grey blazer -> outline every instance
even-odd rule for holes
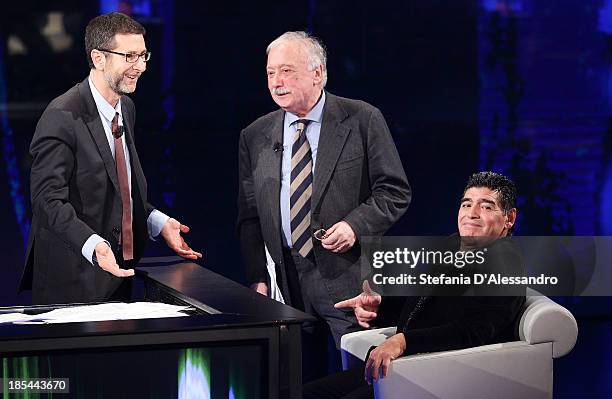
[[[411,200],[411,191],[398,153],[384,118],[378,109],[362,101],[348,99],[326,93],[314,180],[311,208],[311,229],[328,228],[342,219],[351,226],[357,237],[357,244],[350,250],[342,254],[336,254],[324,249],[318,241],[314,240],[314,257],[325,285],[335,301],[356,295],[360,290],[359,258],[361,250],[358,244],[361,237],[382,235],[404,214]],[[280,109],[258,119],[241,132],[239,147],[239,187],[237,228],[249,283],[266,281],[266,260],[264,248],[265,243],[274,262],[279,266],[283,265],[280,207],[281,153],[274,150],[276,143],[283,142],[283,129],[284,111]],[[280,285],[285,298],[289,297],[285,278]],[[279,267],[282,274],[285,267]]]

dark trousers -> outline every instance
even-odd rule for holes
[[[284,250],[284,260],[288,286],[292,306],[302,310],[318,319],[314,322],[307,322],[302,325],[302,339],[303,381],[306,382],[340,370],[340,355],[338,350],[341,336],[346,333],[358,330],[359,326],[352,311],[349,312],[335,309],[333,300],[326,287],[312,254],[307,258],[303,258],[294,250]],[[333,344],[330,339],[330,332],[333,339]]]
[[[305,384],[303,390],[303,399],[374,399],[373,387],[367,384],[364,379],[364,369],[362,365],[354,368],[319,379]]]

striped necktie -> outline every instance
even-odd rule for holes
[[[311,214],[311,202],[313,177],[312,168],[313,163],[311,149],[305,133],[306,127],[309,122],[308,120],[301,119],[295,122],[296,126],[296,131],[292,148],[290,187],[290,218],[291,236],[293,245],[293,249],[297,250],[302,257],[307,257],[313,248],[313,244],[310,230]]]
[[[131,202],[131,198],[128,180],[127,167],[125,154],[121,137],[123,134],[123,126],[119,126],[118,121],[119,114],[117,112],[111,123],[111,128],[114,139],[115,149],[115,160],[119,186],[122,203],[122,231],[120,240],[122,245],[123,259],[128,260],[133,259],[133,236],[132,225]]]

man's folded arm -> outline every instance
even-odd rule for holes
[[[412,328],[408,325],[402,330],[406,340],[406,349],[402,355],[419,353],[461,349],[489,344],[494,342],[501,332],[513,325],[516,315],[520,309],[521,297],[464,297],[458,298],[448,297],[445,299],[453,301],[461,298],[466,301],[465,312],[463,316],[447,323],[429,328]]]
[[[380,235],[387,231],[407,210],[411,197],[411,190],[395,145],[384,118],[380,111],[374,107],[365,135],[369,178],[371,186],[371,195],[362,203],[344,218],[354,231],[358,240],[365,235]]]

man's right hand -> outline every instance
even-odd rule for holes
[[[251,284],[250,288],[263,295],[266,296],[268,295],[268,288],[266,283],[264,282],[259,282],[257,283]]]
[[[134,269],[121,269],[117,263],[113,253],[110,247],[104,242],[101,242],[96,245],[95,250],[98,265],[104,270],[112,274],[117,277],[129,277],[134,275]]]
[[[353,298],[338,302],[333,306],[338,309],[343,308],[353,308],[358,322],[362,327],[366,328],[370,327],[369,323],[377,317],[377,311],[382,300],[382,296],[371,289],[367,280],[364,280],[363,285],[363,292],[359,295]]]

